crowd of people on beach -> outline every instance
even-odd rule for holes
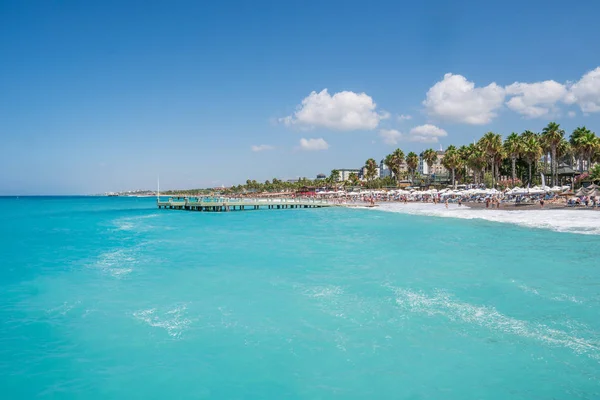
[[[571,192],[569,187],[551,188],[543,188],[537,187],[530,189],[522,189],[518,188],[504,191],[499,191],[495,189],[486,189],[480,185],[474,185],[460,190],[445,189],[439,190],[434,189],[423,191],[393,190],[389,191],[379,190],[370,190],[359,192],[327,192],[317,193],[316,196],[339,204],[361,204],[372,207],[379,203],[395,202],[400,203],[424,203],[443,204],[447,207],[451,204],[456,204],[460,207],[464,205],[475,205],[491,209],[498,209],[506,207],[535,206],[542,208],[549,206],[555,207],[588,207],[600,209],[600,196],[596,187],[592,187],[584,192],[580,191],[576,193]]]

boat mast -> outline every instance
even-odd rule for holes
[[[159,176],[157,176],[157,202],[160,202],[160,185]]]

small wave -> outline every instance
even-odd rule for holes
[[[307,288],[303,293],[308,296],[313,298],[326,297],[326,298],[330,297],[334,297],[343,294],[343,290],[340,286],[331,285],[327,286],[320,286]]]
[[[138,248],[123,248],[106,252],[99,255],[95,265],[98,268],[116,278],[122,279],[133,271],[133,266],[137,265],[139,262],[137,255]]]
[[[373,210],[418,215],[465,219],[477,219],[495,222],[513,224],[530,228],[548,229],[559,232],[593,235],[600,235],[600,212],[549,209],[543,210],[497,210],[462,207],[452,204],[446,209],[445,205],[436,205],[428,203],[411,203],[407,204],[391,203],[384,203]]]
[[[154,218],[159,216],[159,214],[150,214],[146,215],[129,217],[118,218],[111,223],[115,225],[115,231],[120,231],[147,230],[151,228],[149,225],[142,224],[143,220]]]
[[[533,288],[530,287],[524,284],[516,282],[515,280],[510,281],[513,283],[520,289],[524,292],[533,294],[539,296],[540,294],[537,289]]]
[[[560,295],[552,297],[552,300],[559,301],[565,301],[574,303],[578,304],[582,304],[584,302],[574,296],[563,294]]]
[[[405,289],[395,289],[396,299],[396,304],[401,308],[412,313],[423,314],[431,316],[442,316],[452,321],[476,325],[503,334],[508,334],[531,339],[553,346],[568,348],[577,354],[585,354],[594,359],[600,360],[600,348],[592,341],[578,337],[571,333],[549,327],[545,325],[516,319],[502,314],[492,307],[480,306],[458,301],[449,294],[438,290],[432,297],[425,294]],[[599,336],[595,332],[593,336]]]
[[[188,328],[191,323],[190,319],[186,318],[187,305],[178,305],[165,311],[154,308],[147,309],[134,312],[133,316],[137,319],[142,321],[153,327],[161,328],[165,329],[169,336],[176,338],[180,338],[183,332]]]
[[[74,302],[69,302],[65,301],[64,303],[60,305],[47,310],[46,311],[47,314],[52,315],[60,315],[64,316],[65,315],[80,304],[82,302],[78,300]]]
[[[543,298],[555,301],[566,301],[581,304],[584,302],[574,296],[565,294],[553,295],[550,296],[542,294],[536,289],[528,286],[524,284],[518,282],[512,279],[511,282],[524,292],[533,294],[537,296],[543,297]]]

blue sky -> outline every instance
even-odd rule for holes
[[[97,2],[1,1],[0,13],[0,194],[75,194],[154,187],[158,173],[164,188],[204,187],[242,183],[247,179],[310,177],[332,169],[360,167],[369,156],[378,160],[398,146],[406,152],[469,142],[490,130],[505,135],[527,129],[538,131],[550,120],[557,120],[568,133],[579,124],[600,132],[600,27],[596,20],[600,7],[596,1],[479,1],[371,2],[347,1],[200,2],[108,1]]]

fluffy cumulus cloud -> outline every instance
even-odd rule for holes
[[[280,119],[281,122],[289,126],[294,125],[309,127],[320,127],[342,131],[361,130],[371,130],[376,128],[381,120],[389,117],[389,112],[376,112],[376,104],[371,97],[364,93],[357,93],[349,91],[345,91],[329,95],[327,88],[318,93],[314,91],[301,102],[294,114]]]
[[[583,75],[580,80],[570,85],[568,93],[565,98],[565,102],[568,104],[577,104],[580,108],[582,112],[591,113],[600,112],[600,67],[599,67]]]
[[[254,152],[258,152],[272,150],[274,149],[274,146],[263,144],[259,145],[253,145],[251,146],[251,150]]]
[[[329,148],[329,144],[322,138],[315,138],[307,139],[303,138],[301,139],[300,140],[300,149],[308,151],[315,151],[326,150]]]
[[[382,139],[384,143],[391,145],[396,145],[401,140],[403,136],[402,133],[397,130],[393,129],[382,129],[379,131],[379,135]]]
[[[535,118],[547,115],[554,110],[556,103],[564,98],[567,94],[567,87],[553,80],[533,83],[524,83],[516,82],[506,87],[506,94],[511,97],[506,103],[508,108],[528,118]]]
[[[394,129],[382,129],[379,131],[379,135],[382,139],[384,143],[391,145],[397,145],[400,141],[427,143],[437,143],[440,137],[447,137],[447,132],[443,129],[431,124],[425,124],[423,125],[417,126],[411,129],[407,135],[400,132]]]
[[[494,82],[484,87],[475,87],[474,83],[467,80],[464,76],[447,73],[444,78],[429,89],[423,102],[427,112],[431,117],[453,122],[480,125],[488,123],[497,115],[497,111],[503,104],[505,97],[505,90]]]
[[[411,129],[408,136],[408,140],[413,142],[430,143],[437,143],[440,137],[445,137],[449,134],[443,129],[431,124],[425,124],[423,125],[417,126]]]
[[[536,82],[516,82],[505,87],[492,83],[484,87],[476,87],[475,83],[469,81],[463,76],[450,73],[445,74],[443,80],[438,82],[429,89],[423,102],[427,112],[430,117],[453,122],[477,125],[486,124],[492,121],[504,104],[509,109],[527,118],[536,118],[548,116],[559,111],[559,104],[575,104],[585,113],[591,113],[600,112],[600,66],[583,75],[578,81],[562,83],[552,80]]]

